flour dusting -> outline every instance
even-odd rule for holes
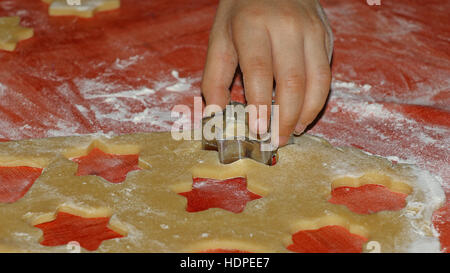
[[[139,61],[144,59],[144,57],[142,56],[137,55],[130,57],[127,59],[116,59],[113,67],[120,70],[123,70],[135,64]]]
[[[178,71],[174,70],[171,73],[171,74],[178,82],[174,84],[167,87],[166,86],[166,90],[177,92],[180,92],[189,90],[191,88],[191,84],[189,79],[184,78],[180,78],[179,75]]]

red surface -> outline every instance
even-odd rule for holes
[[[179,193],[187,198],[188,201],[186,209],[189,212],[196,212],[206,210],[210,208],[221,208],[235,213],[239,213],[243,211],[247,203],[251,201],[262,197],[249,191],[248,192],[246,178],[239,177],[225,180],[220,180],[200,178],[193,178],[192,190],[188,192]]]
[[[333,225],[331,226],[327,226],[314,230],[303,230],[296,233],[292,236],[293,243],[287,247],[290,251],[301,253],[361,253],[363,249],[363,244],[368,240],[361,236],[350,233],[348,230],[340,226]]]
[[[434,213],[433,218],[433,222],[435,227],[438,232],[440,232],[440,239],[442,247],[442,251],[450,254],[450,204],[447,203],[446,206],[443,207]]]
[[[193,105],[192,96],[200,94],[199,85],[207,47],[208,34],[212,24],[217,1],[205,0],[188,1],[182,0],[123,0],[120,10],[96,15],[93,19],[78,19],[73,17],[55,18],[47,16],[47,5],[41,1],[23,0],[1,0],[0,5],[0,16],[20,15],[24,26],[35,28],[35,37],[20,43],[15,53],[0,52],[0,139],[18,139],[101,132],[125,133],[170,130],[170,109],[176,104]],[[448,197],[450,193],[450,167],[448,163],[450,139],[450,56],[448,48],[450,2],[437,0],[412,0],[381,1],[381,6],[369,6],[362,0],[322,0],[335,35],[335,48],[333,60],[333,84],[327,107],[310,132],[324,137],[336,145],[360,147],[367,151],[384,156],[394,156],[411,161],[441,177]],[[172,69],[177,71],[192,85],[185,92],[170,92],[167,87],[178,82],[171,74]],[[141,90],[144,86],[156,92],[128,98],[123,92],[131,90]],[[233,99],[242,100],[242,87],[238,78],[232,93]],[[441,239],[449,235],[450,228],[441,227]],[[443,248],[450,246],[443,241]]]
[[[104,240],[123,237],[122,235],[108,228],[109,218],[107,217],[91,218],[86,218],[62,212],[58,212],[56,219],[52,221],[36,225],[35,227],[40,228],[43,232],[43,239],[40,243],[45,246],[54,246],[65,245],[72,241],[79,242],[80,246],[90,251],[96,250]]]
[[[17,201],[25,195],[39,176],[42,174],[43,169],[39,168],[36,168],[20,166],[18,167],[0,167],[0,203],[12,203]]]
[[[138,161],[139,155],[118,155],[105,153],[97,148],[93,148],[88,155],[72,159],[72,161],[78,163],[77,176],[92,175],[100,176],[101,177],[112,183],[120,183],[124,181],[129,172],[142,169],[138,165]]]
[[[389,189],[382,185],[367,184],[359,187],[340,187],[333,189],[331,193],[332,197],[328,200],[330,203],[344,205],[350,210],[356,213],[363,214],[370,214],[385,210],[399,210],[405,207],[407,194],[398,193],[390,191]]]

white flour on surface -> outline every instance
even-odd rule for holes
[[[417,177],[416,184],[425,194],[425,203],[408,202],[406,209],[405,216],[410,218],[414,231],[416,234],[417,238],[409,247],[408,252],[415,253],[425,252],[429,253],[432,252],[437,253],[441,252],[441,248],[438,236],[439,236],[438,232],[433,228],[432,221],[433,212],[440,208],[441,205],[445,203],[446,197],[442,187],[442,179],[439,177],[417,167],[412,166],[414,173]],[[422,227],[415,225],[415,219],[419,219],[417,218],[427,219],[429,226],[434,237],[428,236],[422,232],[424,227]]]
[[[191,88],[191,84],[189,81],[189,79],[184,78],[180,78],[179,75],[178,71],[174,70],[171,73],[171,74],[178,82],[170,86],[166,87],[166,90],[177,92],[180,92],[189,90]]]
[[[394,156],[413,162],[446,178],[450,172],[444,158],[450,156],[448,149],[450,145],[450,130],[446,127],[433,124],[419,122],[395,110],[388,109],[389,102],[375,101],[370,96],[371,87],[367,85],[359,85],[352,82],[333,81],[328,110],[322,117],[318,125],[311,131],[315,134],[330,140],[335,145],[349,145],[348,141],[359,141],[361,146],[373,151],[377,150],[382,156]],[[434,155],[432,151],[440,151],[444,157],[428,159]],[[340,126],[338,137],[333,131],[327,131],[334,126]],[[352,119],[342,118],[341,112],[350,115]],[[325,125],[320,126],[321,122]]]
[[[414,231],[416,240],[405,250],[412,253],[429,252],[437,253],[441,251],[439,239],[439,234],[433,227],[432,222],[433,212],[440,208],[446,199],[443,182],[442,178],[416,166],[415,163],[409,160],[403,160],[395,156],[389,156],[383,158],[403,164],[407,164],[413,174],[416,178],[413,186],[419,190],[417,191],[424,193],[424,202],[410,202],[411,196],[407,197],[407,204],[403,215],[410,219],[412,230]],[[416,220],[424,220],[429,223],[429,226],[420,226],[416,224]],[[348,174],[338,166],[334,166],[338,174],[348,176]],[[379,156],[365,151],[361,151],[371,156]],[[434,236],[429,236],[427,232],[428,228]]]
[[[115,83],[107,82],[102,76],[92,79],[88,79],[80,78],[73,81],[82,95],[84,104],[77,104],[76,107],[82,115],[88,117],[90,113],[95,116],[95,120],[101,122],[116,122],[117,124],[130,123],[148,126],[154,131],[169,131],[172,125],[175,120],[171,116],[171,109],[182,96],[192,96],[200,91],[193,89],[192,84],[198,82],[200,78],[181,78],[178,71],[172,69],[170,78],[166,80],[152,82],[151,87],[145,86],[135,89],[129,86]],[[134,64],[141,59],[137,55],[124,60],[117,59],[112,67],[119,69],[124,69]],[[107,69],[105,73],[108,74],[111,72]],[[158,94],[165,91],[164,95]],[[49,134],[54,133],[50,130]]]
[[[85,99],[105,98],[106,103],[107,102],[111,102],[115,99],[122,98],[126,98],[138,100],[142,102],[144,102],[145,97],[151,95],[155,93],[155,90],[145,87],[140,88],[142,89],[132,90],[128,90],[115,93],[99,94],[91,94],[87,93],[85,97]]]
[[[139,61],[144,60],[144,56],[134,55],[136,56],[132,56],[127,59],[121,59],[117,58],[114,63],[113,68],[121,70],[123,70],[135,64]]]

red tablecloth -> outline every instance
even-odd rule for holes
[[[102,132],[107,133],[126,133],[169,130],[171,123],[170,110],[176,104],[193,105],[192,96],[200,94],[199,85],[207,48],[208,35],[218,1],[204,0],[187,1],[179,0],[123,0],[120,10],[98,14],[91,20],[72,17],[48,17],[47,12],[48,5],[38,0],[1,0],[0,5],[0,16],[19,15],[22,19],[22,25],[35,28],[34,38],[19,43],[17,50],[12,53],[0,51],[0,139],[20,139]],[[309,132],[324,137],[336,145],[355,146],[375,154],[407,160],[441,177],[448,197],[450,193],[449,145],[450,141],[450,36],[449,1],[429,0],[414,0],[381,1],[381,6],[371,6],[362,0],[322,0],[335,35],[332,91],[324,113]],[[448,202],[435,221],[441,233],[444,247],[449,245],[450,206]],[[233,98],[242,100],[242,89],[238,81],[233,89]]]

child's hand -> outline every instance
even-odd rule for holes
[[[224,108],[230,99],[229,90],[238,63],[242,71],[247,104],[260,105],[267,105],[269,112],[272,99],[273,81],[276,81],[275,104],[280,105],[280,146],[285,144],[292,133],[299,134],[314,120],[323,107],[328,95],[331,80],[330,61],[333,47],[331,30],[318,0],[221,0],[210,36],[208,54],[202,82],[202,92],[207,104],[216,104]],[[254,133],[259,128],[267,128],[269,113],[264,117],[248,121],[250,128]]]

